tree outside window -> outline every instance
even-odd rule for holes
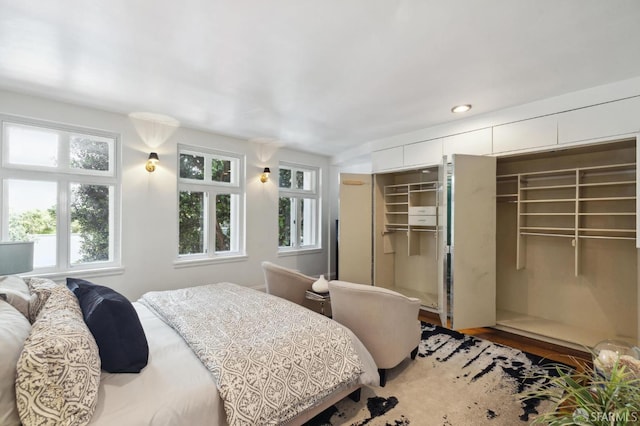
[[[279,189],[278,244],[281,251],[286,251],[320,247],[319,230],[320,225],[319,214],[318,177],[319,173],[317,169],[295,165],[281,164],[279,168]]]
[[[179,194],[179,229],[178,256],[211,257],[225,256],[243,253],[242,227],[238,224],[243,220],[242,187],[240,174],[242,158],[233,154],[201,150],[180,145],[179,150],[180,173],[178,178]]]
[[[35,122],[23,123],[3,121],[5,151],[10,153],[3,161],[3,184],[5,189],[2,201],[8,214],[2,223],[3,238],[13,241],[34,241],[34,269],[39,270],[65,270],[72,266],[92,265],[98,268],[97,262],[109,266],[117,262],[115,232],[119,219],[115,214],[116,195],[119,185],[115,172],[115,137],[92,135],[51,128],[47,124]],[[59,200],[68,200],[68,205],[61,209],[58,204]],[[59,212],[63,212],[64,216],[59,218]]]

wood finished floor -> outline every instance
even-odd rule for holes
[[[507,346],[511,347],[555,361],[574,366],[580,368],[581,365],[590,364],[592,356],[588,353],[530,338],[487,327],[488,328],[476,328],[460,330],[460,332]],[[437,325],[442,325],[438,316],[429,312],[421,311],[419,318],[422,321]]]

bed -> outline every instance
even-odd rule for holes
[[[93,413],[70,424],[88,424],[96,426],[126,425],[176,425],[279,424],[300,425],[344,397],[356,395],[361,386],[378,383],[378,375],[376,366],[371,356],[353,333],[331,320],[285,300],[254,290],[228,283],[163,292],[150,292],[132,304],[144,332],[148,346],[148,363],[138,374],[100,372]],[[227,349],[229,345],[245,351],[249,348],[257,348],[260,341],[270,342],[275,334],[284,333],[293,317],[295,322],[314,327],[312,341],[320,340],[325,326],[345,334],[359,366],[354,379],[352,372],[348,380],[340,382],[315,372],[349,364],[345,361],[338,361],[335,355],[328,356],[330,367],[321,366],[307,374],[328,385],[327,389],[320,390],[302,403],[278,413],[270,420],[262,413],[259,422],[248,417],[228,414],[240,406],[253,408],[265,404],[243,394],[242,399],[230,399],[229,389],[243,388],[237,381],[249,375],[245,373],[231,377],[230,386],[220,387],[228,375],[222,367],[209,365],[216,360],[214,355],[224,352],[226,359],[236,360]],[[215,330],[212,334],[225,336],[226,342],[220,343],[216,339],[211,347],[201,343],[208,339],[191,334],[202,328]],[[249,342],[239,342],[242,333],[251,335]],[[239,323],[259,324],[260,327],[237,327]],[[186,303],[192,309],[185,313],[179,306]],[[306,361],[294,358],[298,369]],[[288,380],[286,388],[295,387],[297,382]],[[267,352],[257,350],[257,355],[251,349],[251,358]],[[274,363],[274,369],[283,370],[283,364]],[[268,385],[262,393],[274,394]],[[256,376],[265,377],[273,373],[260,372]],[[255,398],[257,392],[244,392]],[[237,301],[233,303],[222,302],[233,298]],[[192,329],[187,328],[193,323],[198,324]],[[260,338],[261,328],[266,334]],[[263,358],[277,358],[272,354]],[[282,320],[276,319],[284,312]],[[335,346],[335,341],[325,346]],[[18,407],[21,400],[18,394]]]

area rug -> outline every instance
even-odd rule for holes
[[[383,388],[376,386],[363,387],[360,402],[355,402],[347,398],[308,422],[306,426],[343,425],[430,425],[454,426],[479,425],[527,425],[540,413],[553,409],[549,401],[535,399],[522,402],[515,395],[536,386],[543,385],[548,379],[538,374],[551,363],[539,357],[508,347],[422,322],[422,338],[415,361],[408,358],[397,367],[387,372],[387,385]]]

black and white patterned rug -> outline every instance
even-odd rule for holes
[[[445,426],[488,425],[528,425],[536,415],[552,408],[549,401],[531,400],[522,403],[516,398],[516,394],[528,390],[531,386],[543,384],[539,372],[551,363],[537,356],[430,324],[422,323],[422,339],[416,360],[407,359],[387,373],[387,385],[383,388],[375,386],[363,388],[360,401],[356,403],[347,398],[308,422],[307,426],[342,425],[441,425]]]

